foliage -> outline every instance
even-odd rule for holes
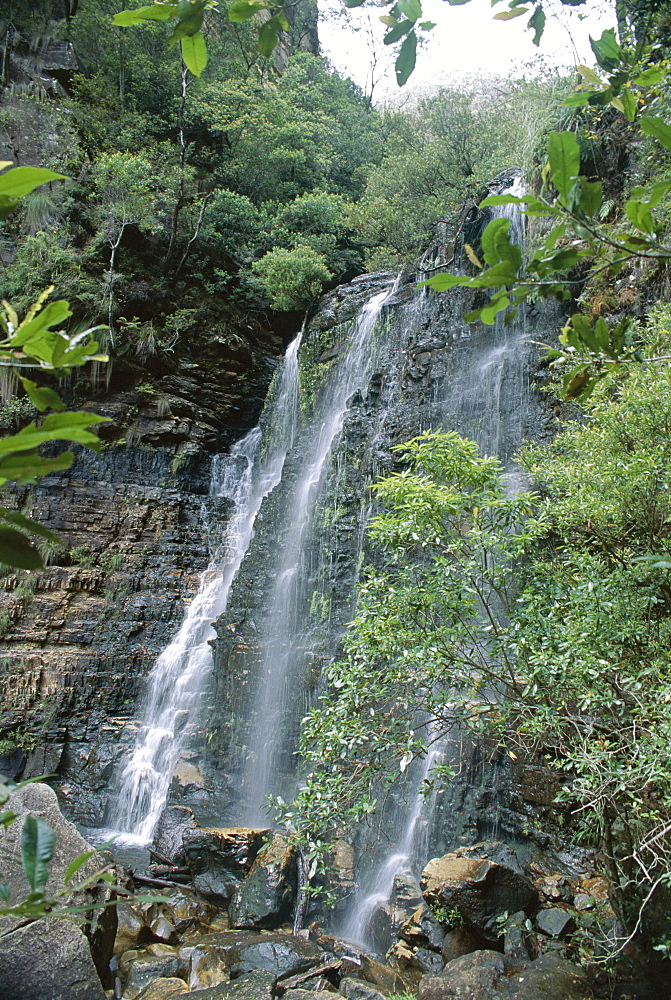
[[[599,845],[607,864],[613,903],[626,934],[612,945],[618,951],[639,929],[660,933],[649,921],[650,903],[662,887],[671,884],[671,774],[664,749],[671,736],[669,538],[671,368],[638,367],[613,396],[613,383],[594,400],[584,424],[570,425],[550,449],[529,449],[523,461],[545,495],[506,495],[500,483],[498,462],[478,456],[476,446],[453,435],[427,433],[403,447],[410,468],[379,481],[375,492],[385,506],[368,533],[376,546],[376,568],[368,568],[343,658],[328,671],[329,690],[305,721],[301,747],[308,772],[302,791],[284,813],[287,821],[323,839],[340,824],[360,821],[410,761],[457,726],[474,738],[484,735],[499,742],[513,758],[540,752],[561,777],[562,797],[584,837]]]
[[[307,246],[299,246],[291,250],[275,248],[253,264],[252,271],[260,280],[263,290],[269,297],[273,308],[284,311],[303,308],[320,294],[324,284],[330,279],[331,275],[322,256]]]

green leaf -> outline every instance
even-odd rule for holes
[[[666,73],[665,66],[652,66],[636,76],[633,81],[636,85],[643,86],[648,86],[656,84],[664,80]]]
[[[164,21],[176,16],[178,11],[178,4],[156,3],[152,5],[143,7],[133,10],[127,10],[120,12],[113,16],[112,23],[118,26],[132,26],[139,23],[144,20],[151,20]]]
[[[617,41],[614,28],[609,28],[604,31],[600,39],[594,39],[590,36],[590,44],[597,60],[598,65],[603,69],[607,71],[611,71],[617,68],[620,62],[622,55],[622,51]]]
[[[483,323],[487,325],[493,325],[496,319],[496,316],[510,306],[511,301],[507,295],[504,294],[494,297],[489,304],[481,308],[466,314],[464,318],[468,323],[479,319]]]
[[[31,401],[39,411],[43,412],[50,408],[57,411],[63,410],[65,405],[56,392],[48,387],[38,387],[35,382],[23,377],[18,376],[25,390]]]
[[[579,172],[580,164],[580,153],[577,140],[573,132],[552,132],[549,137],[548,146],[548,158],[553,182],[561,198],[566,201],[569,193]]]
[[[22,831],[21,847],[22,855],[22,866],[31,889],[35,891],[46,883],[48,876],[48,864],[52,857],[56,841],[56,835],[52,828],[44,821],[29,814],[25,819]]]
[[[9,340],[9,347],[14,348],[24,347],[34,336],[42,334],[53,326],[61,324],[72,315],[68,302],[64,300],[57,300],[50,303],[31,320],[24,320]]]
[[[596,72],[586,65],[581,64],[575,67],[580,74],[580,75],[589,82],[601,88],[602,86],[602,81]]]
[[[72,453],[68,451],[62,453],[54,458],[41,458],[36,450],[32,451],[4,455],[0,456],[0,486],[8,480],[13,480],[19,484],[23,484],[33,481],[38,477],[43,476],[55,471],[62,471],[70,467],[74,457]]]
[[[671,188],[671,182],[667,181],[662,181],[649,186],[638,186],[633,189],[631,193],[632,198],[642,202],[651,208],[654,208]]]
[[[468,284],[470,280],[468,277],[442,273],[436,275],[425,281],[418,283],[418,287],[430,287],[437,292],[444,292],[456,286],[462,286]]]
[[[60,544],[60,539],[56,535],[41,524],[23,515],[18,512],[9,510],[5,508],[0,508],[0,515],[4,520],[25,530],[38,535],[55,543]]]
[[[506,261],[511,264],[515,273],[519,270],[522,262],[520,246],[510,243],[509,234],[509,220],[505,218],[498,218],[491,221],[482,234],[481,244],[485,262],[490,265],[495,265],[502,261]]]
[[[168,39],[168,45],[171,46],[185,37],[190,37],[198,33],[202,27],[204,14],[204,4],[200,3],[196,4],[192,3],[186,17],[181,18]]]
[[[181,40],[181,52],[184,63],[194,76],[200,76],[207,64],[208,56],[206,44],[202,32],[200,30],[192,36],[183,37]]]
[[[281,28],[278,18],[274,17],[264,23],[259,30],[258,41],[258,49],[261,54],[267,57],[271,56],[278,42]]]
[[[583,91],[569,96],[561,102],[563,106],[577,107],[589,105],[591,96],[596,92],[587,92]]]
[[[406,19],[395,24],[385,35],[383,40],[385,45],[389,45],[392,44],[408,33],[414,26],[414,22]]]
[[[0,176],[0,195],[13,199],[22,197],[30,193],[38,186],[56,180],[66,179],[65,175],[58,174],[48,169],[24,166],[13,168]]]
[[[546,16],[542,7],[539,3],[536,7],[531,17],[528,22],[527,27],[534,30],[533,44],[539,46],[541,39],[543,35],[546,23]]]
[[[627,216],[636,229],[648,235],[653,235],[655,231],[655,225],[650,211],[647,205],[633,199],[629,199],[625,205],[625,209]]]
[[[241,23],[251,18],[258,12],[267,8],[265,3],[245,0],[241,0],[230,7],[228,12],[229,20],[234,23]]]
[[[644,116],[639,121],[640,128],[644,133],[657,139],[665,149],[671,150],[671,126],[659,116]]]
[[[581,212],[592,218],[596,215],[600,208],[602,203],[602,183],[598,181],[589,182],[585,177],[580,177],[579,182],[579,197],[578,206]]]
[[[17,568],[32,570],[44,568],[42,557],[32,542],[21,532],[13,528],[0,524],[0,560],[8,565]]]
[[[422,9],[420,0],[397,0],[396,7],[400,13],[404,15],[411,21],[415,22],[422,16]]]
[[[629,89],[622,89],[620,98],[625,116],[629,122],[633,122],[636,117],[638,106],[636,99]]]
[[[529,8],[527,7],[518,7],[511,10],[503,11],[498,13],[493,16],[494,19],[505,21],[510,20],[523,15],[527,13]]]
[[[89,859],[95,855],[96,851],[87,851],[77,856],[69,865],[66,871],[63,879],[64,883],[68,883],[72,878],[86,863]]]
[[[411,31],[406,37],[403,42],[398,56],[395,65],[397,84],[402,87],[405,84],[415,68],[417,40],[415,32]]]

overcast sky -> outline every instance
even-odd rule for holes
[[[492,9],[490,0],[472,0],[463,6],[451,7],[442,0],[422,0],[423,18],[437,22],[427,46],[418,56],[417,67],[408,86],[445,83],[484,73],[509,76],[525,63],[541,54],[552,64],[571,66],[582,61],[593,66],[594,61],[587,36],[599,37],[604,29],[614,25],[615,19],[609,0],[588,0],[589,16],[583,20],[578,17],[579,10],[564,7],[556,2],[557,16],[549,18],[539,47],[532,45],[532,32],[526,29],[527,15],[505,22],[493,20],[493,14],[506,7]],[[373,47],[386,68],[384,79],[375,88],[375,98],[379,99],[385,91],[391,95],[398,92],[393,71],[393,59],[381,40],[386,29],[378,20],[384,9],[367,8],[351,10],[352,25],[359,25],[358,32],[329,18],[320,31],[321,45],[336,67],[367,90]],[[378,39],[372,44],[371,31]]]

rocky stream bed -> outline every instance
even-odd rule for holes
[[[299,852],[275,831],[244,828],[199,828],[185,807],[169,808],[152,849],[156,863],[140,874],[114,865],[118,893],[104,883],[69,897],[74,906],[89,903],[93,909],[30,923],[0,917],[0,978],[2,1000],[163,1000],[193,995],[203,1000],[327,1000],[341,995],[348,1000],[373,1000],[417,994],[420,1000],[585,1000],[599,994],[598,986],[576,962],[582,926],[597,919],[612,924],[604,880],[595,874],[589,858],[549,852],[523,857],[502,842],[483,842],[427,861],[419,882],[408,872],[397,874],[390,902],[379,906],[373,917],[374,950],[340,939],[331,932],[354,890],[354,854],[344,841],[334,846],[329,907],[316,899],[301,907]],[[18,818],[7,831],[9,881],[14,900],[27,890],[20,864],[20,829],[28,812],[47,821],[58,836],[46,891],[57,893],[71,858],[90,848],[73,825],[61,815],[53,789],[34,783],[15,792],[9,803]],[[114,862],[108,853],[93,854],[78,879]],[[158,902],[123,896],[123,891],[146,893],[148,888],[162,895]],[[299,904],[306,926],[294,919]]]

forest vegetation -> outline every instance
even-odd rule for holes
[[[434,289],[468,285],[477,295],[473,316],[492,323],[497,313],[549,295],[561,299],[573,314],[550,353],[555,395],[573,399],[554,445],[527,448],[520,457],[531,489],[511,497],[503,488],[500,465],[454,434],[425,434],[400,449],[398,470],[374,487],[381,511],[369,531],[374,553],[360,589],[357,613],[323,698],[306,721],[301,748],[309,770],[300,799],[284,808],[285,820],[316,854],[338,830],[372,812],[389,782],[426,748],[427,717],[433,734],[456,725],[513,759],[538,753],[560,775],[563,816],[574,837],[601,850],[618,924],[603,928],[609,957],[620,955],[635,936],[667,956],[671,949],[671,779],[667,751],[671,730],[670,652],[671,312],[667,303],[671,230],[671,135],[668,82],[670,27],[665,4],[637,0],[617,5],[618,28],[594,47],[598,68],[585,71],[581,91],[560,76],[501,81],[465,92],[445,89],[405,109],[379,109],[313,51],[293,51],[280,72],[251,17],[230,21],[225,3],[204,13],[208,62],[195,77],[166,43],[165,23],[110,29],[116,0],[90,0],[59,21],[61,6],[43,0],[24,12],[0,2],[4,30],[71,40],[80,61],[65,94],[16,92],[2,125],[58,135],[51,149],[36,138],[42,166],[68,178],[32,192],[4,223],[3,240],[13,262],[0,274],[0,294],[23,313],[49,284],[71,304],[73,330],[104,322],[102,348],[113,358],[179,349],[223,309],[299,313],[327,288],[372,268],[411,266],[430,239],[432,227],[481,199],[486,182],[510,164],[523,166],[529,193],[518,200],[529,216],[528,270],[500,224],[466,253],[471,271],[437,276]],[[421,8],[404,0],[389,12],[391,41],[405,46],[401,74],[405,78]],[[70,391],[75,404],[99,375],[89,367]],[[285,29],[298,50],[308,30],[298,15]],[[17,426],[34,416],[30,405],[11,404]],[[530,14],[538,33],[543,7],[538,3]]]

